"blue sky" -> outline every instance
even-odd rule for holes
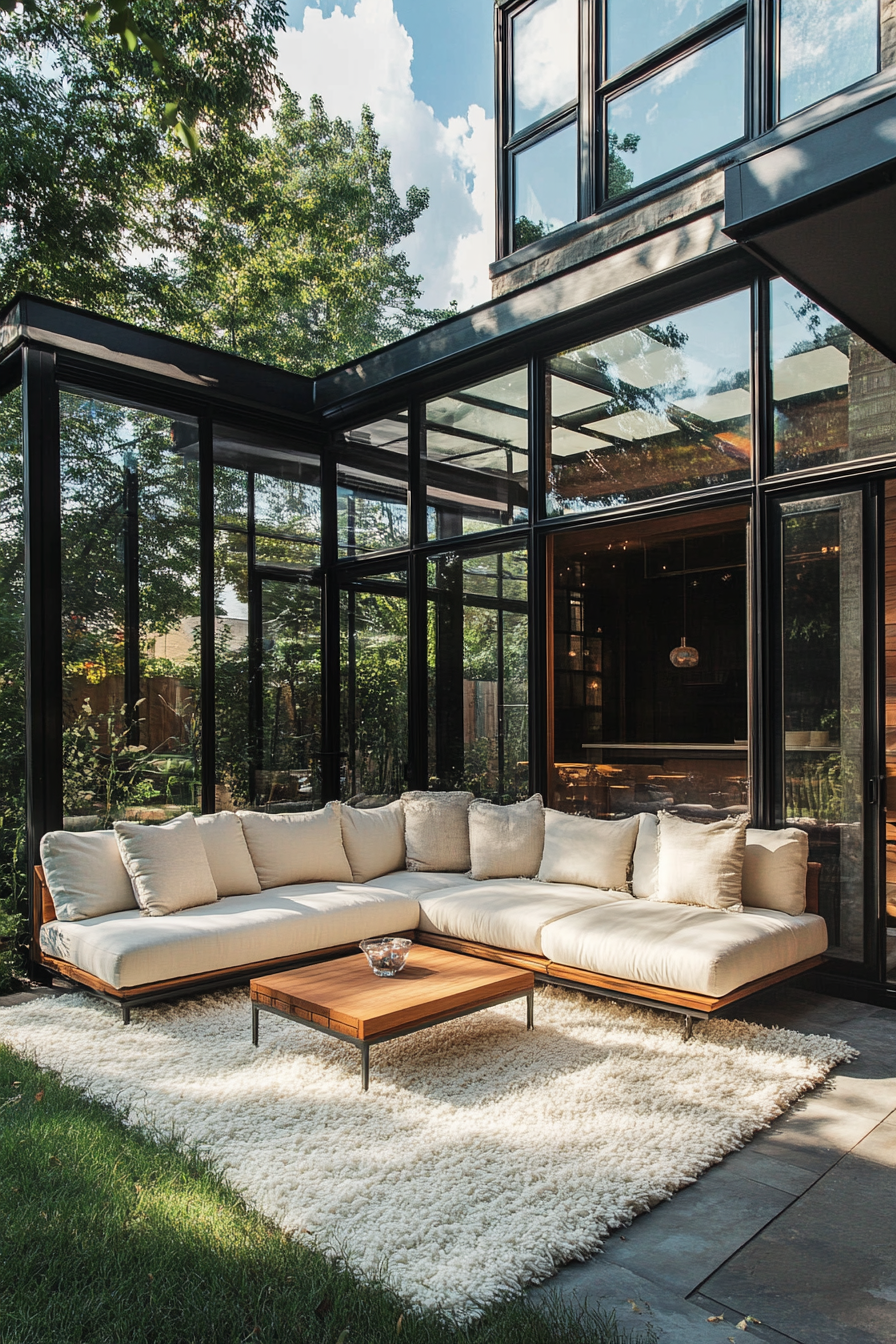
[[[357,122],[364,102],[371,106],[382,143],[392,152],[392,181],[402,195],[412,184],[430,189],[431,205],[403,246],[413,271],[421,276],[425,306],[442,308],[455,298],[462,309],[489,297],[488,268],[494,249],[493,0],[289,0],[287,30],[280,39],[280,71],[305,102],[312,94],[320,94],[329,113]]]

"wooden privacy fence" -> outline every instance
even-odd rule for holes
[[[186,748],[190,727],[196,715],[197,695],[195,690],[177,678],[168,676],[152,676],[140,680],[140,695],[143,700],[137,711],[140,719],[140,743],[151,752],[175,752]],[[107,715],[113,714],[113,728],[119,731],[125,726],[120,710],[125,703],[124,675],[110,675],[91,682],[84,674],[67,677],[65,685],[65,727],[73,727],[80,719],[85,702],[89,702],[91,712],[90,721],[98,733],[97,744],[101,751],[109,751]]]

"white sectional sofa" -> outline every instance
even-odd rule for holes
[[[751,831],[741,819],[712,828],[650,813],[616,822],[598,822],[543,810],[539,798],[500,809],[463,795],[418,795],[366,814],[333,803],[316,813],[274,818],[248,813],[195,820],[188,816],[164,827],[119,826],[116,832],[52,833],[44,839],[36,883],[32,956],[42,967],[119,1003],[126,1022],[132,1006],[244,980],[282,968],[354,952],[360,939],[401,932],[423,943],[531,968],[538,979],[664,1008],[701,1019],[739,999],[820,964],[827,945],[826,925],[817,913],[817,866],[807,864],[807,839],[802,831]]]

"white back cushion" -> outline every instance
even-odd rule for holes
[[[55,905],[57,920],[76,921],[137,908],[137,904],[130,878],[122,860],[114,830],[88,832],[52,831],[41,839],[40,854],[46,880]]]
[[[474,795],[464,791],[437,792],[411,791],[402,796],[405,818],[406,863],[410,871],[467,872],[470,868],[470,852],[468,810]]]
[[[809,845],[807,833],[799,828],[792,827],[775,830],[747,829],[744,858],[742,897],[744,906],[767,908],[794,915],[802,914],[805,910],[806,880]]]
[[[343,843],[355,883],[363,883],[385,874],[405,869],[406,856],[403,806],[400,799],[381,807],[365,809],[342,805],[340,811]]]
[[[576,816],[545,808],[545,831],[543,856],[538,876],[541,881],[570,883],[624,892],[629,892],[629,872],[639,825],[639,816],[613,821]]]
[[[156,917],[168,915],[180,910],[217,902],[218,893],[196,821],[190,812],[160,826],[116,821],[114,829],[122,859],[132,881],[138,904],[145,914]]]
[[[475,798],[470,804],[468,812],[471,876],[477,880],[520,877],[530,878],[535,876],[541,864],[544,842],[544,809],[541,794],[535,794],[527,800],[508,805],[497,805]]]
[[[301,813],[275,814],[241,811],[238,815],[242,823],[247,844],[262,889],[308,882],[332,880],[352,883],[352,871],[343,845],[339,802],[329,802],[322,809]]]
[[[748,815],[707,823],[695,822],[664,811],[659,814],[659,835],[657,889],[651,900],[658,902],[700,906],[737,913],[742,911],[742,876]]]
[[[220,812],[195,818],[219,897],[258,893],[261,888],[247,845],[239,817],[234,812]]]
[[[632,894],[638,898],[650,898],[655,894],[657,887],[658,841],[658,822],[655,814],[642,811],[639,815],[639,828],[632,859]]]

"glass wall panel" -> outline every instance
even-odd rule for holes
[[[406,572],[402,571],[356,582],[340,593],[342,724],[341,748],[344,756],[341,797],[354,806],[372,807],[389,803],[407,788],[408,733],[407,710],[408,629]]]
[[[241,468],[214,464],[215,514],[215,733],[216,811],[249,807],[253,796],[250,773],[252,759],[250,693],[251,667],[249,624],[250,581],[249,576],[250,537],[249,532],[250,475]]]
[[[408,434],[407,411],[346,431],[337,446],[337,526],[339,556],[350,556],[408,545]]]
[[[578,97],[578,0],[536,0],[512,19],[512,127],[516,133]]]
[[[254,807],[273,812],[297,812],[320,806],[321,647],[320,636],[320,589],[308,580],[284,580],[263,578],[257,587],[261,609],[261,665],[256,687],[261,701],[259,745],[254,774]]]
[[[428,563],[429,717],[429,786],[435,789],[468,789],[476,794],[504,804],[526,796],[529,790],[527,560],[525,550],[488,555],[447,554]]]
[[[745,136],[745,30],[741,27],[709,43],[606,102],[608,145],[608,172],[607,195],[611,198],[737,140]]]
[[[576,123],[572,122],[513,155],[513,244],[514,250],[543,237],[578,218],[578,140]]]
[[[776,278],[771,285],[773,385],[775,416],[775,471],[785,471],[890,453],[896,448],[896,365],[784,280]]]
[[[783,783],[779,803],[779,822],[804,828],[809,836],[810,860],[822,863],[820,910],[828,922],[831,954],[854,961],[864,960],[864,924],[862,495],[858,490],[841,496],[781,504],[783,702],[779,757]]]
[[[65,825],[75,830],[108,827],[120,817],[155,822],[200,806],[199,617],[198,454],[196,423],[93,398],[90,394],[64,390],[60,395],[61,430]]]
[[[547,508],[551,514],[586,512],[653,497],[748,478],[751,469],[750,374],[750,301],[748,291],[740,291],[666,319],[564,353],[549,362],[546,395]]]
[[[306,458],[296,454],[293,462],[267,466],[254,474],[255,557],[257,563],[303,570],[318,564],[320,559],[321,515],[320,467],[318,458]]]
[[[19,932],[27,905],[27,875],[25,845],[25,778],[24,537],[22,400],[20,387],[0,398],[0,495],[3,507],[0,513],[0,579],[4,596],[0,623],[0,989],[5,988],[17,969],[15,948],[2,942]]]
[[[425,474],[429,539],[452,537],[525,521],[528,516],[528,396],[527,369],[522,368],[426,403]]]
[[[878,0],[780,0],[779,79],[779,115],[783,118],[876,72],[878,65]]]
[[[705,21],[728,6],[729,0],[607,0],[607,76],[610,77]]]
[[[641,811],[672,810],[698,820],[720,818],[749,810],[748,713],[747,509],[740,506],[680,519],[654,520],[557,537],[553,541],[552,697],[550,807],[597,817],[618,817]],[[680,667],[672,658],[683,646],[690,654]]]

